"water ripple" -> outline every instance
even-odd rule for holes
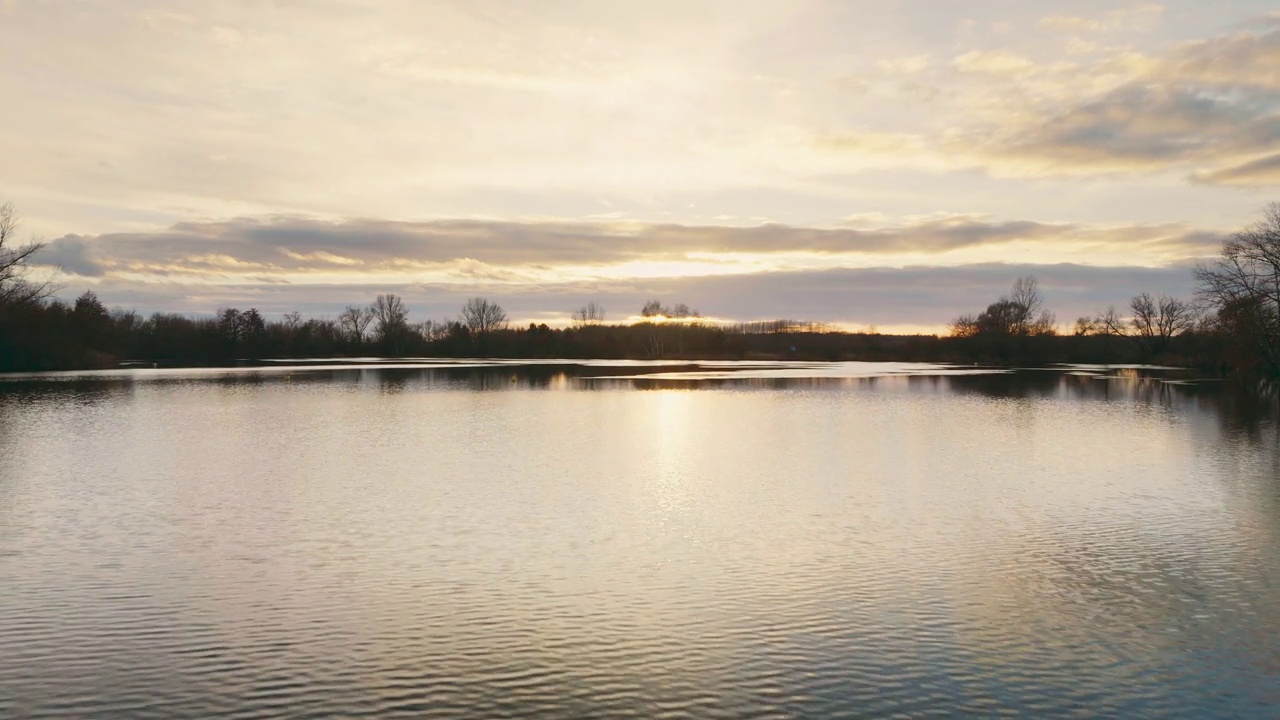
[[[719,385],[712,392],[583,388],[583,393],[463,392],[430,383],[389,396],[373,375],[299,383],[230,384],[189,378],[146,384],[0,393],[0,716],[20,718],[573,717],[716,718],[1030,716],[1280,717],[1280,452],[1274,431],[1241,432],[1201,402],[1150,403],[1140,393],[1098,399],[1092,379],[1069,375],[1015,394],[1016,376],[924,382],[906,377],[771,390]]]

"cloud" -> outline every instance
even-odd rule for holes
[[[222,5],[141,0],[124,13],[89,4],[71,14],[42,3],[16,3],[0,28],[0,92],[18,112],[0,114],[5,196],[22,208],[31,234],[67,238],[49,253],[76,274],[193,277],[351,273],[486,275],[527,280],[540,264],[618,264],[684,256],[686,248],[668,238],[690,236],[733,252],[784,252],[758,243],[794,243],[800,252],[886,254],[1082,241],[1080,228],[1021,229],[1018,238],[955,244],[956,229],[924,228],[920,238],[808,231],[856,211],[877,210],[897,215],[941,209],[1000,217],[1055,217],[1084,222],[1185,220],[1204,223],[1254,211],[1247,194],[1207,192],[1202,184],[1274,185],[1264,160],[1280,152],[1273,138],[1280,81],[1280,25],[1239,21],[1256,5],[1170,7],[1181,23],[1162,35],[1136,36],[1086,32],[1086,27],[1138,27],[1160,13],[1131,4],[1115,16],[1077,3],[997,3],[978,8],[942,3],[925,14],[907,4],[731,2],[650,4],[549,2],[535,11],[513,4],[487,8],[464,2],[359,4],[338,0],[279,4],[269,14],[219,9]],[[388,224],[378,221],[276,221],[271,216],[390,218],[585,218],[604,211],[618,216],[590,225],[476,221]],[[793,230],[689,231],[728,217],[777,219]],[[203,231],[171,225],[182,218],[263,217]],[[1042,16],[1078,17],[1069,35],[1052,36],[1033,25]],[[1186,43],[1218,26],[1244,30]],[[977,13],[970,33],[955,32],[964,13]]]
[[[1189,267],[1139,268],[1095,267],[1076,264],[1042,265],[986,263],[954,267],[868,268],[773,274],[759,277],[732,276],[674,281],[668,297],[684,297],[691,305],[716,316],[738,318],[766,318],[780,315],[820,321],[896,325],[942,326],[962,312],[978,311],[1006,292],[1016,278],[1032,274],[1039,279],[1048,305],[1065,323],[1113,304],[1124,305],[1132,295],[1148,290],[1188,297],[1195,289]]]
[[[1040,26],[1048,29],[1072,32],[1098,32],[1103,30],[1105,24],[1100,20],[1074,16],[1055,15],[1042,18],[1039,22]]]
[[[69,235],[52,241],[38,260],[83,277],[226,279],[265,275],[306,283],[308,274],[359,283],[357,275],[374,273],[387,277],[449,277],[464,281],[517,282],[579,276],[615,266],[623,269],[603,273],[618,277],[630,265],[674,263],[673,275],[689,274],[690,262],[700,263],[699,275],[768,270],[771,257],[830,256],[832,264],[860,259],[915,257],[963,251],[976,252],[1014,244],[1088,256],[1123,251],[1158,261],[1207,255],[1218,243],[1218,235],[1176,224],[1110,226],[994,219],[968,215],[933,215],[899,221],[857,222],[844,227],[802,227],[778,224],[748,226],[661,224],[607,222],[446,220],[406,222],[361,219],[333,221],[294,217],[179,223],[164,231],[87,236]],[[704,266],[737,262],[740,266],[708,267]]]
[[[1264,104],[1240,102],[1231,97],[1204,93],[1195,88],[1165,84],[1132,83],[1045,120],[1034,127],[1021,128],[1005,137],[992,151],[1017,158],[1066,164],[1078,169],[1126,170],[1160,168],[1184,161],[1211,161],[1215,158],[1261,151],[1280,143],[1280,115]]]
[[[716,277],[632,279],[604,283],[528,284],[495,289],[487,286],[420,283],[342,285],[268,284],[204,286],[112,280],[94,287],[105,303],[135,308],[208,314],[222,306],[255,307],[272,316],[296,309],[310,316],[334,316],[349,304],[367,303],[379,293],[393,292],[404,296],[414,320],[456,316],[464,299],[481,293],[495,299],[518,321],[567,319],[570,310],[592,300],[602,303],[614,319],[636,314],[645,300],[656,297],[668,302],[684,302],[708,315],[729,320],[788,318],[858,325],[929,327],[940,331],[955,315],[979,310],[1003,294],[1017,277],[1034,274],[1040,281],[1048,305],[1064,324],[1112,305],[1124,305],[1134,295],[1143,291],[1189,297],[1196,289],[1188,266],[1162,268],[1098,267],[1075,264],[1052,265],[985,263],[951,267],[939,267],[832,269]]]
[[[1161,4],[1143,3],[1132,7],[1111,11],[1099,17],[1091,18],[1069,15],[1053,15],[1042,18],[1038,23],[1040,27],[1055,31],[1077,33],[1105,33],[1121,31],[1147,29],[1164,14],[1164,8]]]
[[[932,61],[928,54],[912,56],[889,59],[882,59],[876,62],[876,67],[880,72],[888,75],[909,76],[916,75],[928,69]]]
[[[983,73],[999,75],[1021,76],[1037,71],[1037,65],[1029,59],[1007,51],[972,51],[956,57],[953,61],[953,65],[962,73]]]
[[[936,120],[928,124],[906,116],[892,129],[870,122],[815,134],[813,149],[843,157],[861,169],[906,168],[937,172],[977,169],[996,177],[1066,177],[1170,173],[1201,183],[1259,187],[1279,184],[1268,159],[1280,152],[1280,27],[1268,22],[1252,29],[1179,44],[1149,55],[1124,47],[1097,55],[1097,45],[1071,38],[1069,60],[1042,62],[1009,49],[978,49],[955,56],[949,65],[925,67],[911,82],[939,90],[932,95]],[[1139,17],[1158,16],[1159,6],[1141,6],[1101,19],[1046,17],[1047,26],[1118,27]],[[874,75],[863,76],[865,88],[886,88],[896,66],[882,62],[878,82]]]
[[[1214,185],[1253,187],[1272,185],[1280,185],[1280,153],[1235,166],[1193,175],[1192,179],[1198,183]]]
[[[34,259],[35,264],[60,267],[63,271],[83,277],[99,277],[105,274],[106,267],[92,255],[92,241],[76,236],[66,236],[55,241],[44,248]]]
[[[1014,165],[1021,164],[1039,172],[1076,172],[1094,170],[1113,172],[1163,171],[1189,168],[1191,177],[1205,184],[1276,185],[1276,175],[1268,170],[1267,159],[1280,149],[1280,28],[1262,33],[1238,33],[1183,45],[1160,57],[1136,61],[1118,55],[1106,61],[1114,67],[1116,62],[1127,62],[1135,74],[1125,83],[1047,114],[1033,114],[1003,129],[997,142],[987,146],[985,151]]]
[[[1125,49],[1083,63],[1065,62],[1043,64],[1005,50],[974,50],[955,57],[951,64],[960,79],[948,90],[948,102],[957,111],[948,115],[947,125],[934,131],[886,132],[864,127],[825,133],[816,140],[819,147],[864,157],[875,155],[923,169],[981,169],[995,176],[1066,176],[1176,172],[1198,183],[1259,187],[1279,184],[1272,160],[1280,150],[1280,28],[1272,27],[1257,31],[1239,32],[1176,46],[1159,55],[1144,55]],[[965,76],[1007,77],[1017,82],[963,84]],[[1055,18],[1051,24],[1084,23],[1084,19]]]
[[[1066,53],[1070,56],[1091,54],[1098,49],[1098,44],[1094,42],[1083,40],[1077,37],[1070,37],[1066,43]]]
[[[1206,86],[1224,86],[1228,88],[1280,90],[1280,26],[1265,32],[1240,32],[1180,46],[1164,58],[1154,75],[1163,81],[1191,83]]]
[[[841,132],[822,135],[815,139],[815,146],[838,151],[866,156],[897,157],[922,153],[929,148],[929,138],[921,134],[876,131],[867,129],[853,129]]]
[[[295,217],[276,217],[262,220],[246,218],[217,222],[183,222],[158,232],[108,234],[94,237],[68,236],[52,241],[40,260],[83,275],[100,275],[109,271],[188,273],[251,268],[261,272],[310,271],[356,268],[365,271],[469,259],[521,266],[543,262],[580,262],[595,258],[619,260],[640,256],[641,248],[627,241],[633,235],[618,227],[601,224],[530,223],[447,220],[420,223],[361,220],[337,222]]]

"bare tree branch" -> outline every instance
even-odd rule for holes
[[[604,322],[606,315],[605,308],[594,301],[591,301],[586,305],[579,308],[572,313],[573,324],[579,327],[589,325],[597,325]]]
[[[369,326],[374,318],[373,309],[355,306],[349,306],[338,316],[338,324],[343,333],[352,341],[358,344],[364,340]]]
[[[505,328],[507,324],[507,316],[504,310],[497,304],[485,298],[477,297],[468,300],[464,305],[462,311],[463,322],[473,333],[482,335]]]
[[[51,279],[32,281],[26,277],[32,268],[33,257],[45,247],[44,243],[34,242],[23,245],[16,244],[19,219],[11,203],[0,204],[0,306],[15,306],[43,300],[57,290]]]

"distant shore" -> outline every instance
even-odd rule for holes
[[[1193,367],[1220,372],[1224,369],[1215,357],[1213,339],[1189,334],[1177,338],[1168,351],[1152,357],[1123,337],[1070,335],[971,337],[825,332],[734,332],[709,324],[665,324],[603,325],[558,329],[534,325],[521,329],[501,329],[482,334],[459,331],[431,341],[418,337],[353,342],[309,334],[304,326],[293,331],[271,322],[260,335],[229,340],[212,321],[179,320],[149,321],[147,331],[137,330],[117,340],[108,339],[92,347],[53,343],[0,357],[0,371],[82,370],[139,367],[225,367],[243,365],[309,364],[316,361],[349,363],[478,358],[509,360],[820,361],[910,362],[999,366],[1084,363],[1108,364],[1145,363]]]

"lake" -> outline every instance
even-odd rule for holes
[[[1275,398],[1157,368],[1058,368],[1002,372],[903,364],[425,362],[211,370],[148,370],[0,378],[0,716],[116,718],[413,717],[916,717],[949,716],[1280,717],[1280,438]]]

